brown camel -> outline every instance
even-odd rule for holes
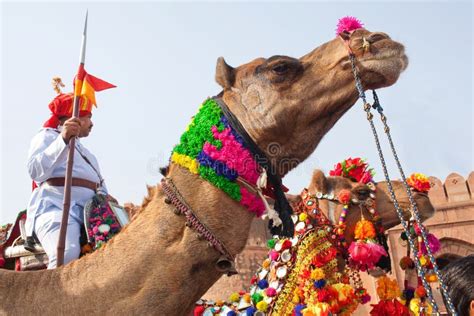
[[[335,195],[343,189],[349,189],[351,192],[351,198],[363,202],[369,198],[370,191],[367,185],[352,181],[344,177],[336,176],[325,177],[324,172],[315,169],[308,191],[313,194],[317,192],[328,193],[332,193]],[[385,230],[400,224],[400,220],[396,212],[386,181],[376,183],[375,203],[376,209],[382,219],[382,224]],[[411,205],[405,187],[401,181],[391,181],[398,203],[403,212],[405,221],[409,219]],[[346,217],[346,221],[347,227],[345,231],[345,238],[348,243],[352,242],[354,233],[355,224],[360,220],[361,216],[360,206],[352,203]],[[420,212],[422,221],[431,217],[434,213],[434,209],[426,193],[413,191],[413,196]],[[342,210],[341,204],[322,199],[320,202],[320,206],[323,213],[328,216],[330,208],[333,208],[334,218],[338,220]],[[362,211],[365,218],[370,219],[371,216],[366,207],[362,207]],[[299,196],[293,196],[293,200],[300,198]]]
[[[314,195],[318,192],[325,194],[333,194],[336,198],[342,190],[350,190],[351,194],[351,199],[357,199],[361,204],[370,198],[370,190],[368,186],[364,184],[352,181],[350,179],[340,176],[334,176],[326,177],[321,170],[314,170],[311,181],[307,187],[309,194]],[[387,183],[383,181],[376,183],[375,197],[371,198],[375,201],[375,208],[383,220],[382,224],[385,230],[397,225],[401,222],[398,217],[388,189]],[[241,284],[239,276],[233,276],[234,281],[230,281],[223,279],[220,280],[206,293],[205,298],[214,300],[225,299],[242,286],[246,288],[249,284]],[[355,224],[360,220],[361,213],[360,208],[357,204],[351,204],[346,217],[346,222],[345,239],[349,245],[353,241]],[[405,219],[409,219],[409,213],[410,203],[404,186],[401,181],[390,181],[393,187],[400,206],[404,213]],[[433,207],[426,193],[413,192],[414,198],[421,213],[421,217],[423,221],[432,216],[434,212]],[[342,210],[342,205],[336,201],[330,201],[326,199],[319,199],[319,206],[324,215],[329,218],[330,209],[332,208],[336,224]],[[292,206],[295,210],[301,208],[302,198],[302,194],[298,195],[288,194],[287,196]],[[371,219],[371,216],[367,209],[363,207],[363,214],[365,218]],[[345,262],[340,258],[339,271],[344,271]],[[256,271],[251,271],[247,278],[249,280]],[[235,283],[235,287],[229,286],[231,282]]]
[[[9,271],[0,271],[0,313],[24,315],[37,314],[54,315],[75,314],[101,314],[188,315],[195,303],[222,274],[214,266],[220,254],[198,237],[193,230],[185,226],[184,217],[175,215],[172,205],[165,203],[164,193],[159,186],[151,189],[141,212],[125,229],[100,250],[55,270],[16,273]],[[221,97],[259,147],[269,155],[270,145],[278,144],[278,151],[270,157],[274,165],[282,176],[312,153],[322,138],[344,113],[356,102],[358,95],[355,88],[346,46],[340,38],[335,38],[299,59],[282,56],[260,58],[236,68],[229,67],[221,57],[217,63],[216,80],[224,88]],[[231,254],[238,254],[245,245],[253,215],[221,191],[198,176],[175,164],[171,164],[167,176],[172,179],[184,198],[209,229],[225,244]],[[364,29],[359,29],[350,34],[350,45],[357,58],[364,89],[376,89],[394,84],[408,63],[402,45],[393,41],[385,33],[372,33]],[[363,42],[370,43],[370,47],[362,47]]]

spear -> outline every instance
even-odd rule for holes
[[[68,146],[69,148],[67,160],[67,166],[65,180],[63,206],[63,210],[58,242],[57,247],[57,267],[63,265],[64,261],[65,240],[68,223],[69,214],[71,198],[72,176],[76,138],[72,137],[69,141]],[[87,23],[88,13],[86,10],[86,14],[81,46],[80,59],[80,63],[77,75],[75,79],[75,83],[73,107],[73,117],[75,118],[79,117],[79,105],[83,81],[81,76],[84,76],[84,71],[85,55],[87,35]]]

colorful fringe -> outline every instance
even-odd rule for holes
[[[180,142],[173,150],[171,161],[187,169],[191,172],[200,176],[228,194],[231,198],[239,202],[249,210],[259,216],[263,214],[265,207],[261,199],[244,188],[239,186],[236,180],[239,176],[251,184],[256,184],[259,174],[259,167],[249,150],[244,146],[242,138],[232,129],[217,103],[212,99],[207,99],[202,105],[185,132],[181,137]]]

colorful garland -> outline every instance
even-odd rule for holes
[[[370,297],[362,286],[362,282],[355,275],[354,271],[338,272],[336,256],[339,252],[335,242],[337,237],[331,224],[319,208],[317,196],[310,194],[306,188],[302,193],[302,201],[293,208],[295,213],[292,217],[295,225],[295,235],[292,239],[278,237],[268,240],[267,245],[269,249],[268,257],[264,260],[260,268],[252,278],[249,292],[233,293],[227,302],[221,302],[199,301],[194,311],[194,316],[209,315],[253,315],[258,311],[262,315],[283,315],[320,316],[336,314],[341,315],[350,315],[360,303],[365,303],[369,301]]]
[[[349,258],[349,263],[355,268],[362,271],[372,269],[380,262],[382,257],[389,257],[385,248],[379,244],[379,240],[383,239],[384,231],[380,218],[375,208],[375,195],[376,187],[373,178],[375,173],[373,169],[369,167],[365,160],[360,158],[348,158],[336,164],[330,172],[330,176],[340,176],[345,177],[357,182],[362,183],[367,185],[371,192],[369,196],[370,203],[364,202],[369,211],[372,216],[373,222],[366,219],[362,217],[360,221],[356,224],[354,240],[348,248]],[[347,245],[344,237],[344,233],[346,226],[345,221],[349,208],[350,198],[351,194],[349,190],[342,190],[337,197],[339,201],[343,206],[336,230],[339,243],[343,248],[347,248]],[[374,221],[377,227],[375,229]]]
[[[93,249],[87,247],[82,249],[83,252],[90,252],[99,248],[114,236],[121,231],[121,227],[109,204],[109,200],[108,196],[98,195],[93,198],[94,207],[90,209],[88,221],[88,227],[87,231],[89,239],[89,243]]]
[[[334,167],[334,169],[329,172],[329,176],[342,176],[350,179],[356,182],[366,184],[373,181],[373,176],[376,174],[372,168],[368,168],[368,164],[366,163],[364,159],[358,158],[350,158],[338,163]]]
[[[414,173],[408,178],[407,179],[407,183],[413,190],[426,193],[430,190],[431,186],[429,179],[423,174],[419,173]]]
[[[202,105],[185,132],[181,136],[179,144],[174,147],[171,157],[171,161],[187,169],[191,172],[198,175],[223,191],[250,211],[260,217],[266,208],[262,200],[237,183],[236,179],[240,177],[250,183],[255,185],[259,177],[259,167],[249,150],[244,146],[242,138],[232,129],[216,101],[208,98]]]
[[[383,316],[387,315],[396,316],[409,316],[410,314],[406,306],[400,302],[400,296],[401,292],[399,288],[396,280],[392,280],[385,276],[381,276],[377,281],[377,285],[376,292],[380,299],[378,303],[371,306],[373,307],[370,313],[371,316]]]

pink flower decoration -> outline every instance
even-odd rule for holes
[[[351,16],[347,16],[340,19],[339,19],[337,27],[336,34],[337,36],[341,33],[345,31],[350,32],[352,31],[363,27],[363,23],[356,18]]]
[[[434,254],[440,250],[441,246],[440,242],[437,237],[430,233],[428,233],[427,236],[428,243],[430,247],[432,254]],[[420,252],[423,254],[427,254],[427,249],[424,242],[421,243]]]
[[[371,181],[372,181],[372,176],[370,172],[369,171],[365,171],[363,175],[359,182],[366,184]]]
[[[351,259],[356,263],[360,265],[365,266],[369,269],[374,268],[375,264],[379,261],[381,256],[387,256],[385,249],[380,245],[376,243],[368,242],[364,242],[358,241],[356,242],[352,242],[348,250],[350,254]]]

